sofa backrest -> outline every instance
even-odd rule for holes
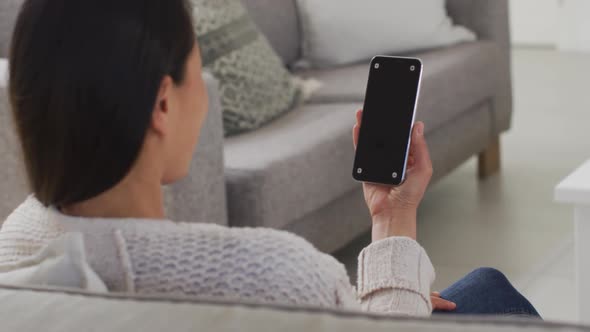
[[[24,0],[1,0],[0,3],[0,58],[7,58],[10,44],[10,40],[18,12]]]
[[[250,304],[176,298],[165,299],[155,297],[151,298],[109,294],[92,294],[81,292],[54,291],[0,286],[0,330],[5,331],[86,331],[91,330],[120,332],[135,331],[245,331],[261,332],[268,331],[295,332],[303,331],[316,332],[418,332],[589,332],[590,328],[565,324],[546,323],[540,320],[524,320],[493,318],[477,318],[444,316],[431,319],[398,318],[315,308],[293,308]]]
[[[285,64],[290,65],[300,58],[301,50],[300,24],[295,0],[242,0],[248,9],[251,15],[259,27],[269,40],[271,44],[283,60]]]
[[[274,48],[282,58],[285,64],[291,64],[298,60],[300,55],[300,33],[299,20],[295,0],[243,0],[250,13],[262,31],[267,37]],[[0,0],[0,57],[8,57],[8,51],[10,43],[10,39],[18,11],[25,0]]]

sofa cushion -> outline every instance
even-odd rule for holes
[[[303,60],[300,65],[317,68],[326,68],[368,60],[376,54],[398,54],[411,51],[437,48],[467,41],[473,41],[477,38],[474,33],[463,27],[455,25],[448,16],[445,6],[446,0],[372,0],[368,3],[364,1],[319,0],[298,0],[297,2],[303,29]],[[417,13],[412,15],[407,13]]]
[[[423,82],[420,97],[418,113],[418,119],[426,122],[430,129],[438,128],[449,120],[470,108],[491,97],[497,91],[498,77],[497,73],[500,65],[498,47],[492,42],[485,41],[462,44],[454,47],[440,49],[415,55],[423,60],[424,64]],[[323,87],[315,93],[310,101],[315,103],[344,102],[363,102],[365,93],[369,66],[365,63],[333,69],[302,72],[302,76],[315,78],[323,82]]]
[[[293,64],[300,56],[301,50],[300,46],[301,42],[299,22],[295,0],[242,0],[245,5],[258,26],[268,39],[273,47],[287,65]]]
[[[351,133],[355,120],[354,114],[361,104],[332,104],[328,105],[308,105],[300,108],[259,130],[227,139],[224,148],[228,202],[228,212],[231,226],[260,226],[282,228],[291,222],[312,212],[359,186],[351,177],[354,153],[352,145]]]
[[[0,57],[8,57],[10,41],[14,27],[15,22],[21,6],[24,0],[2,0],[0,3]]]

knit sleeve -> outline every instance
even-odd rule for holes
[[[331,276],[331,284],[334,288],[334,301],[333,306],[342,309],[357,311],[361,311],[361,305],[356,295],[356,288],[351,284],[349,275],[344,265],[339,262],[332,256],[324,255],[325,259],[326,259],[324,265],[329,268]]]
[[[401,237],[392,237],[371,244],[360,253],[358,263],[358,289],[357,294],[362,306],[363,310],[371,312],[407,315],[412,316],[427,316],[431,314],[432,308],[430,297],[430,289],[435,277],[434,269],[424,249],[415,241],[409,238]]]

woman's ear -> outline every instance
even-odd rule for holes
[[[151,128],[159,135],[164,136],[169,130],[169,113],[170,101],[172,90],[173,82],[171,76],[165,76],[162,80],[152,114]]]

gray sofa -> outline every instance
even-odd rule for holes
[[[0,330],[5,331],[38,331],[51,332],[74,331],[108,331],[117,332],[140,331],[144,332],[169,331],[230,331],[251,332],[275,331],[290,332],[360,332],[502,332],[589,332],[590,328],[566,324],[550,323],[534,320],[499,318],[455,317],[435,317],[428,319],[383,316],[313,308],[274,307],[244,303],[236,303],[178,298],[137,297],[111,294],[94,294],[54,289],[28,289],[0,286]]]
[[[224,143],[225,170],[229,224],[237,226],[260,226],[286,229],[302,235],[324,251],[334,251],[368,229],[370,222],[363,198],[360,185],[351,179],[353,152],[351,145],[351,129],[354,122],[354,112],[362,106],[368,71],[368,58],[366,63],[324,70],[315,70],[296,73],[304,76],[318,79],[325,84],[309,103],[259,130],[227,139]],[[499,135],[510,127],[512,107],[510,64],[510,42],[507,0],[480,1],[466,0],[449,0],[447,9],[454,20],[478,33],[479,41],[447,48],[413,54],[423,59],[425,68],[418,118],[425,122],[435,170],[435,179],[441,178],[472,156],[480,154],[480,175],[484,177],[496,171],[499,165]],[[301,54],[301,29],[294,0],[243,0],[258,24],[287,66],[292,66]]]
[[[354,122],[354,112],[362,106],[368,69],[368,62],[337,68],[296,72],[300,76],[317,78],[325,84],[313,97],[311,101],[259,130],[226,139],[222,137],[221,111],[215,81],[207,76],[211,108],[189,177],[180,183],[166,189],[167,210],[171,219],[195,222],[212,222],[237,226],[255,226],[279,228],[294,232],[308,239],[323,251],[333,252],[367,230],[371,224],[359,184],[351,179],[352,156],[351,129]],[[507,0],[448,0],[448,10],[454,21],[478,33],[479,41],[417,54],[425,63],[424,81],[418,114],[419,120],[425,121],[435,170],[435,179],[441,178],[471,157],[479,154],[481,178],[491,174],[499,168],[499,135],[510,128],[512,106],[510,68],[510,54]],[[243,0],[258,24],[287,66],[291,67],[301,55],[301,29],[294,0]],[[26,194],[18,153],[11,130],[5,96],[0,99],[0,221],[4,218]],[[22,0],[0,1],[0,57],[6,57],[8,41],[16,11]]]

